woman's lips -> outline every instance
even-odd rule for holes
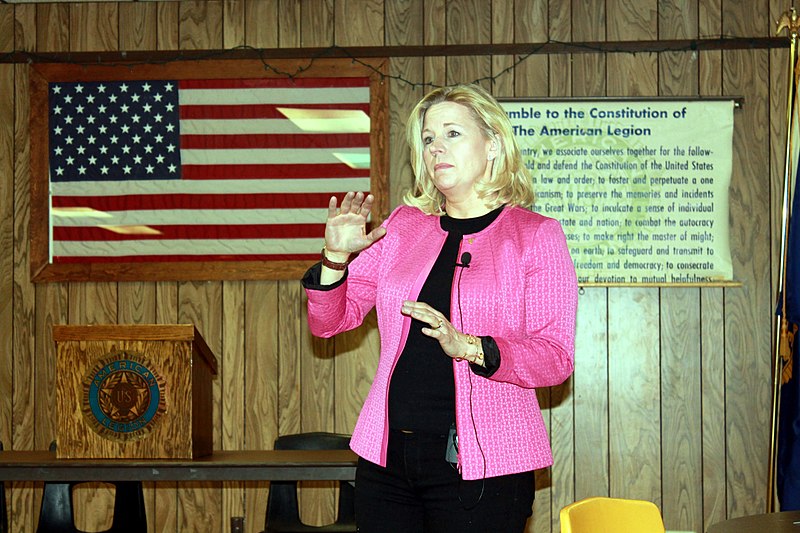
[[[436,171],[443,170],[448,168],[452,168],[452,165],[445,163],[439,163],[434,166],[434,170]]]

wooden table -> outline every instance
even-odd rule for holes
[[[91,481],[212,481],[354,480],[357,457],[351,450],[268,450],[264,451],[216,451],[211,455],[194,459],[56,459],[55,452],[43,451],[0,451],[0,481],[86,482]]]
[[[195,459],[58,459],[53,451],[0,451],[0,533],[8,532],[4,483],[8,481],[39,481],[53,483],[84,482],[170,481],[187,482],[230,481],[354,480],[357,457],[351,450],[270,450],[266,451],[216,451],[211,455]]]
[[[800,533],[800,511],[792,511],[788,512],[772,513],[730,519],[713,525],[707,530],[707,533]]]

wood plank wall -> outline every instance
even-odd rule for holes
[[[571,501],[591,495],[644,498],[660,505],[668,529],[701,531],[721,519],[764,512],[769,438],[772,324],[785,127],[785,100],[788,52],[776,49],[556,55],[393,58],[391,65],[391,207],[396,206],[411,180],[402,133],[406,115],[423,92],[422,83],[441,84],[479,80],[498,96],[586,96],[727,95],[744,97],[744,107],[736,112],[730,227],[737,288],[585,288],[580,297],[575,375],[566,384],[539,392],[555,451],[555,466],[540,473],[530,533],[558,532],[558,509]],[[53,323],[195,323],[220,361],[220,374],[214,385],[214,446],[221,449],[268,449],[277,435],[312,430],[350,432],[375,368],[379,345],[373,316],[363,328],[326,342],[308,335],[302,289],[297,281],[160,282],[31,284],[29,272],[29,150],[34,140],[28,134],[28,66],[0,63],[0,439],[7,449],[46,449],[54,437],[54,349],[50,328]],[[290,47],[473,44],[561,41],[610,41],[773,36],[775,19],[791,4],[786,0],[200,0],[196,1],[0,4],[0,51],[56,52]],[[246,532],[261,531],[266,499],[267,483],[148,485],[146,498],[151,532],[227,532],[231,517],[245,516]],[[10,493],[11,531],[33,531],[42,489],[40,484],[16,483]],[[79,526],[90,531],[105,528],[109,491],[91,487],[80,494]],[[305,519],[318,523],[330,517],[334,498],[328,493],[306,498]]]

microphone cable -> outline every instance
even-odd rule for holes
[[[466,506],[461,497],[460,485],[462,478],[459,476],[459,501],[465,510],[472,510],[481,502],[485,488],[486,466],[486,458],[479,439],[478,432],[474,417],[473,406],[473,394],[472,369],[468,367],[469,393],[469,409],[471,422],[477,445],[481,455],[483,472],[481,479],[481,488],[477,499],[472,505]],[[456,266],[461,267],[459,271],[457,280],[458,300],[458,305],[460,329],[463,334],[463,314],[461,304],[461,278],[465,268],[468,268],[471,261],[471,254],[464,252],[461,256],[461,263],[456,263]]]

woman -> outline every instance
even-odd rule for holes
[[[336,197],[330,200],[321,264],[313,266],[304,278],[312,334],[327,337],[357,327],[372,308],[376,307],[382,347],[377,372],[353,433],[351,447],[360,457],[356,480],[356,517],[361,533],[522,532],[530,515],[534,494],[534,470],[552,465],[552,456],[534,388],[561,384],[572,373],[577,289],[575,273],[560,223],[527,210],[534,200],[531,180],[524,167],[508,118],[494,98],[478,86],[440,88],[425,96],[411,113],[407,129],[416,186],[383,224],[367,234],[365,228],[374,197],[348,193],[337,210]]]

